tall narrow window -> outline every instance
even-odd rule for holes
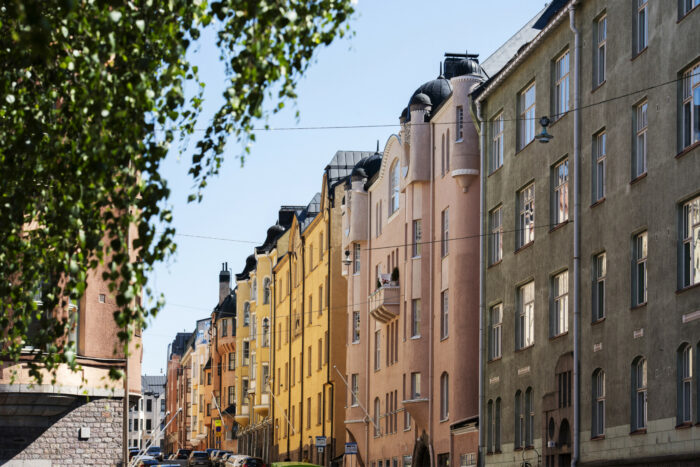
[[[268,304],[270,303],[271,289],[270,287],[271,281],[269,277],[265,277],[263,281],[263,304]]]
[[[245,302],[244,305],[243,322],[243,326],[249,326],[250,322],[250,306],[249,302]]]
[[[464,130],[463,126],[464,122],[464,111],[462,106],[456,106],[456,124],[455,141],[462,141],[464,136]]]
[[[412,250],[412,254],[413,258],[421,256],[422,228],[421,220],[413,220],[413,233]]]
[[[591,435],[593,438],[603,436],[605,433],[605,372],[601,369],[596,369],[593,374],[592,383],[592,393],[591,402],[592,412]]]
[[[516,349],[521,349],[534,344],[534,281],[526,284],[520,287],[518,293],[518,304],[515,329],[516,333],[515,345]]]
[[[442,228],[441,237],[441,252],[443,257],[448,255],[449,249],[449,208],[447,208],[442,211],[441,216],[441,230]]]
[[[489,324],[490,328],[489,337],[489,358],[492,359],[500,358],[502,354],[502,321],[503,305],[499,303],[491,308]]]
[[[569,110],[569,52],[567,51],[556,60],[555,65],[555,87],[554,91],[555,97],[555,118],[559,118]]]
[[[493,400],[489,400],[487,404],[487,421],[486,425],[487,429],[486,435],[487,453],[493,453],[493,438],[494,430],[493,423],[494,425],[493,412]]]
[[[495,405],[495,412],[494,416],[495,420],[494,437],[494,448],[497,453],[501,452],[501,397],[497,397]]]
[[[262,321],[262,347],[269,347],[270,343],[270,329],[269,318],[265,317]]]
[[[594,24],[595,28],[595,34],[596,44],[593,69],[594,75],[594,87],[601,85],[606,79],[607,32],[607,16],[604,15],[597,20]]]
[[[518,149],[522,149],[533,140],[535,135],[536,113],[535,99],[536,93],[535,83],[534,82],[519,94],[518,102],[519,116],[519,140]]]
[[[520,449],[524,447],[524,433],[525,423],[523,410],[522,403],[522,393],[519,389],[515,394],[514,407],[514,413],[515,417],[514,424],[514,449]]]
[[[551,336],[558,336],[568,331],[568,271],[565,271],[553,277],[552,282],[552,298],[550,320],[551,329],[550,330]]]
[[[518,192],[518,204],[519,210],[517,240],[516,248],[520,248],[534,241],[535,231],[535,210],[534,199],[535,195],[534,184],[531,184]]]
[[[648,45],[648,10],[647,8],[648,0],[636,0],[637,7],[636,16],[636,22],[635,53],[639,53],[645,49]]]
[[[642,232],[634,237],[634,241],[633,248],[634,252],[633,273],[633,306],[638,306],[646,303],[647,299],[647,251],[648,247],[647,232]]]
[[[568,190],[569,171],[567,159],[556,165],[553,170],[553,191],[552,195],[553,207],[553,216],[552,223],[556,225],[567,221],[569,217]]]
[[[418,372],[412,372],[411,375],[411,399],[417,399],[421,397],[421,374]]]
[[[443,339],[448,337],[449,333],[449,297],[448,290],[446,290],[441,293],[441,338]]]
[[[358,399],[359,391],[359,374],[356,373],[351,375],[351,406],[357,406],[359,403]]]
[[[682,288],[700,283],[700,196],[690,200],[682,205],[681,248],[680,284]]]
[[[380,418],[380,400],[377,396],[374,401],[374,418],[373,422],[374,426],[374,436],[379,438],[380,434],[380,430],[379,426]]]
[[[692,422],[692,400],[693,362],[692,347],[686,343],[681,346],[678,351],[678,382],[677,405],[678,414],[677,419],[677,424],[679,425]]]
[[[360,311],[353,311],[352,316],[353,320],[352,325],[352,343],[358,343],[360,340]]]
[[[323,412],[322,409],[323,405],[322,398],[322,393],[318,392],[320,393],[317,393],[317,411],[316,424],[319,425],[322,423],[322,416]]]
[[[361,263],[361,249],[360,244],[354,242],[353,247],[353,272],[354,274],[358,274],[360,273]]]
[[[680,0],[679,19],[683,17],[689,13],[693,9],[700,4],[700,0]]]
[[[375,333],[375,343],[374,368],[375,371],[379,370],[381,365],[381,331],[378,329]]]
[[[648,102],[644,100],[644,102],[636,106],[636,117],[635,121],[636,125],[636,135],[633,162],[633,178],[636,178],[647,172],[647,148],[648,144],[647,140],[648,120]]]
[[[324,298],[323,289],[323,285],[319,285],[318,304],[318,314],[320,317],[323,313],[323,302]]]
[[[398,159],[393,162],[391,167],[390,174],[390,209],[389,216],[395,212],[399,209],[399,168]]]
[[[420,299],[412,299],[411,333],[411,337],[420,337],[421,310],[421,303]]]
[[[449,415],[449,375],[444,371],[441,376],[440,383],[441,390],[440,419],[443,420],[447,420]]]
[[[249,364],[250,352],[250,342],[248,341],[243,341],[242,365],[243,366],[248,366]]]
[[[605,317],[605,289],[606,267],[606,253],[597,254],[593,259],[593,268],[594,274],[592,292],[593,290],[592,305],[593,309],[592,318],[593,322],[599,321]]]
[[[492,172],[503,166],[504,150],[504,121],[503,114],[499,113],[491,122],[492,130],[491,164],[490,167]]]
[[[534,446],[534,402],[533,391],[531,387],[528,387],[525,393],[525,446],[530,447]]]
[[[683,74],[682,87],[682,109],[681,113],[682,123],[682,147],[685,148],[700,141],[700,64],[697,64]]]
[[[592,198],[594,203],[602,200],[605,196],[606,164],[606,159],[607,151],[606,147],[607,140],[607,136],[605,132],[602,132],[595,136],[594,145],[592,182]]]
[[[646,359],[642,357],[638,357],[633,363],[632,368],[632,418],[631,423],[632,431],[643,429],[647,427],[647,364]]]
[[[264,363],[261,367],[262,375],[261,382],[262,380],[262,392],[264,393],[268,393],[270,389],[269,384],[269,365]]]
[[[503,237],[502,216],[502,207],[500,206],[491,211],[489,218],[489,228],[490,232],[489,245],[489,264],[493,265],[502,260],[502,241]]]

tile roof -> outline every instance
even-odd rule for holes
[[[328,182],[329,188],[332,187],[340,181],[345,179],[351,172],[355,165],[361,160],[373,154],[373,151],[346,151],[338,150],[334,156],[326,167],[328,174]]]
[[[162,394],[165,390],[166,380],[166,375],[143,375],[141,383],[142,385],[142,393]]]

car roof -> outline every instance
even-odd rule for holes
[[[309,463],[305,462],[291,461],[283,461],[281,462],[275,462],[271,463],[271,467],[321,467],[316,464]]]

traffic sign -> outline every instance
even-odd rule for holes
[[[357,454],[357,443],[355,442],[347,442],[349,443],[345,443],[345,454],[348,455],[353,455]]]
[[[214,422],[215,430],[217,433],[221,432],[222,426],[221,426],[222,424],[220,419],[215,419]]]
[[[316,446],[320,448],[321,447],[326,447],[326,437],[324,436],[316,436]]]

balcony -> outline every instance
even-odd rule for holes
[[[265,417],[268,414],[270,405],[270,393],[261,393],[260,396],[260,404],[255,405],[254,408],[255,413]]]
[[[428,398],[425,397],[416,396],[411,399],[401,401],[404,407],[404,408],[416,422],[418,427],[426,427],[428,420]]]
[[[243,427],[248,425],[250,420],[250,416],[249,405],[245,404],[246,405],[241,405],[237,407],[236,414],[234,418],[237,423]]]
[[[370,314],[379,322],[386,323],[399,316],[400,294],[400,288],[398,282],[387,282],[369,296]]]

